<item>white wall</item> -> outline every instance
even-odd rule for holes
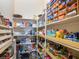
[[[11,17],[13,13],[13,6],[14,2],[13,1],[15,0],[0,0],[0,10],[1,14],[5,16],[6,18],[6,16],[10,16]]]
[[[37,15],[43,12],[45,1],[46,0],[15,0],[15,12],[14,13],[23,15],[25,19],[26,18],[33,18],[33,15]]]
[[[13,13],[21,14],[22,15],[26,18],[33,18],[33,15],[37,15],[42,13],[43,11],[44,8],[45,10],[46,2],[48,0],[0,0],[0,10],[1,14],[5,16],[6,18],[6,16],[10,16],[11,17]],[[15,1],[15,2],[14,3],[14,1]]]

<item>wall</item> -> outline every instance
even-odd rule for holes
[[[38,15],[38,14],[41,14],[45,8],[47,0],[0,0],[0,14],[4,15],[6,17],[6,16],[10,16],[11,17],[13,13],[17,13],[17,14],[20,14],[23,15],[25,18],[33,18],[33,15]],[[14,1],[15,1],[15,2]],[[14,4],[15,3],[15,4]]]
[[[13,13],[13,3],[14,5],[13,1],[15,0],[0,0],[0,13],[6,17],[6,16],[10,16],[11,17]]]
[[[15,12],[14,13],[23,15],[25,19],[26,18],[33,18],[33,15],[37,15],[42,13],[43,12],[45,0],[15,0]]]

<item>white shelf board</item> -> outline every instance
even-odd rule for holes
[[[43,48],[44,48],[40,42],[39,45]]]
[[[21,35],[17,34],[17,35],[14,34],[13,36],[28,36],[26,37],[37,36],[35,35]]]
[[[40,51],[38,50],[37,51],[40,55]]]
[[[37,27],[39,28],[44,28],[46,26],[44,25],[40,26]]]
[[[12,20],[18,21],[22,21],[20,20],[25,21],[35,21],[33,19],[29,19],[21,18],[15,18]]]
[[[0,41],[4,40],[8,38],[11,38],[11,35],[4,35],[6,36],[1,36],[0,39]]]
[[[36,29],[38,27],[33,27],[33,29]]]
[[[1,25],[0,26],[0,27],[7,28],[7,26]]]
[[[13,56],[9,59],[14,59],[14,54]]]
[[[28,41],[29,42],[24,43],[20,43],[20,45],[25,45],[32,44],[32,43]]]
[[[3,25],[0,24],[0,28],[12,29],[12,27],[10,27]]]
[[[12,39],[9,40],[4,43],[0,44],[0,54],[12,44]]]
[[[9,59],[15,59],[16,58],[16,54],[15,54]]]
[[[3,31],[5,30],[0,30],[0,34],[12,33],[11,32],[11,30],[7,30]]]
[[[67,39],[59,39],[51,37],[48,36],[47,39],[51,41],[62,45],[72,49],[78,51],[79,51],[79,43],[77,42],[72,41]]]
[[[30,53],[30,51],[24,51],[20,52],[20,51],[18,52],[22,54],[25,53]]]
[[[22,27],[16,26],[18,27],[14,27],[14,29],[26,29],[26,27]]]
[[[26,35],[12,35],[15,36],[28,36]]]
[[[37,25],[32,25],[33,28],[37,28]]]
[[[72,41],[67,39],[60,39],[49,36],[46,36],[47,40],[57,43],[64,46],[74,50],[79,51],[79,43],[77,42]],[[45,36],[43,35],[39,35],[39,37],[41,37],[45,38]]]
[[[56,22],[53,22],[49,24],[46,25],[48,26],[53,25],[66,24],[71,23],[75,22],[73,23],[78,22],[79,22],[79,15],[77,15],[75,16],[69,17]]]
[[[57,57],[52,54],[52,53],[48,51],[48,48],[46,51],[49,56],[53,59],[59,59]]]

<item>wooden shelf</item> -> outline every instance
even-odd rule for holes
[[[62,59],[58,56],[54,56],[49,50],[48,48],[46,51],[49,56],[53,59]],[[65,56],[61,55],[62,56],[66,59],[67,59]]]
[[[9,47],[12,43],[12,39],[9,40],[2,44],[0,44],[0,54]]]
[[[11,29],[13,28],[3,25],[0,25],[0,28]]]
[[[0,26],[2,28],[9,28],[7,26],[1,25]]]
[[[14,27],[14,29],[26,29],[26,27],[22,27],[16,26],[18,27]]]
[[[7,34],[11,33],[11,30],[7,30],[3,31],[5,30],[0,30],[0,34]]]
[[[62,45],[72,49],[78,51],[79,51],[79,43],[77,42],[72,41],[67,39],[58,39],[51,37],[47,36],[47,39],[54,42]]]
[[[47,36],[46,37],[48,40],[62,45],[66,47],[70,48],[74,50],[79,51],[79,42],[75,42],[67,39],[58,39],[53,37]],[[39,36],[44,38],[45,38],[45,37],[46,36],[40,35]]]
[[[45,28],[45,25],[41,25],[43,26],[39,26],[38,29]]]
[[[40,54],[39,50],[36,51]]]
[[[15,55],[14,55],[9,59],[14,59],[15,57]]]
[[[39,45],[40,46],[43,48],[44,48],[40,42]]]
[[[54,25],[65,24],[75,22],[73,23],[78,22],[79,22],[79,15],[77,15],[75,16],[66,18],[62,20],[55,22],[53,22],[49,24],[47,24],[47,26]]]
[[[55,57],[52,53],[51,54],[48,50],[47,48],[46,53],[53,59],[58,59],[56,55]]]
[[[19,51],[20,54],[29,53],[31,52],[29,51],[23,51],[21,52]]]
[[[11,38],[11,35],[4,35],[6,36],[1,36],[0,39],[0,41],[4,40],[8,38]]]
[[[39,50],[37,51],[40,55],[41,54]]]
[[[25,21],[34,21],[34,19],[30,19],[20,18],[15,18],[12,20],[19,22],[17,21],[22,21],[20,20]]]
[[[40,37],[45,38],[45,36],[43,35],[37,35]]]
[[[35,35],[18,35],[14,34],[13,36],[21,36],[32,37],[37,36]]]
[[[27,36],[25,35],[12,35],[15,36]]]

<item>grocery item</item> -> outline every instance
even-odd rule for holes
[[[51,30],[47,30],[47,34],[48,36],[52,36],[52,34],[53,34]]]
[[[77,3],[75,3],[70,6],[68,6],[67,10],[70,11],[71,11],[76,8],[77,8]]]
[[[79,32],[75,32],[77,33],[74,33],[76,40],[76,42],[79,42]]]
[[[66,12],[66,8],[61,10],[57,13],[60,15],[63,15],[64,14],[65,16]]]
[[[14,27],[18,26],[17,25],[16,21],[14,21]]]
[[[53,53],[55,56],[58,56],[58,51],[56,50],[54,50]]]
[[[64,2],[60,5],[59,6],[59,10],[63,8],[63,7],[66,8],[66,2]]]
[[[60,39],[64,38],[64,30],[60,30],[56,32],[56,38],[62,38]]]
[[[79,42],[79,32],[73,33],[72,32],[66,36],[67,39],[77,42]]]
[[[59,16],[58,19],[59,20],[61,20],[65,18],[65,14],[63,14]]]
[[[52,29],[52,36],[55,37],[56,35],[56,31]]]
[[[29,26],[29,22],[27,21],[25,21],[24,24],[25,27],[28,27]]]
[[[52,58],[48,55],[47,54],[46,59],[50,59]]]
[[[50,20],[54,21],[54,22],[58,20],[58,21],[64,19],[65,17],[70,17],[76,15],[78,11],[77,6],[78,4],[77,4],[77,0],[52,0],[52,2],[50,2],[50,4],[47,4],[51,6],[49,9],[47,9],[48,11],[47,10],[48,14],[47,13],[48,17],[47,18],[48,18],[48,23],[51,23],[51,21]],[[51,4],[51,5],[50,4]]]
[[[10,53],[7,52],[6,55],[5,59],[10,59]]]

